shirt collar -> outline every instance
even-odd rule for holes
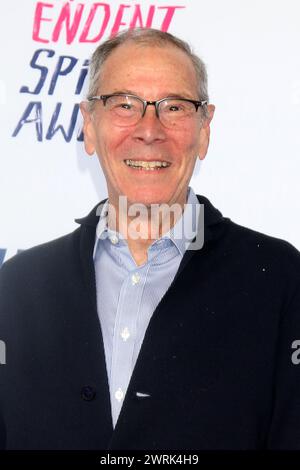
[[[184,210],[181,216],[176,222],[174,226],[166,233],[162,237],[163,240],[169,238],[174,244],[177,248],[181,255],[183,256],[189,244],[194,238],[197,234],[199,218],[199,212],[201,207],[197,197],[192,188],[188,187],[187,199],[186,201]]]
[[[158,240],[170,240],[177,248],[181,256],[183,256],[189,244],[197,234],[199,218],[200,204],[196,195],[192,188],[188,186],[187,198],[184,210],[182,214],[173,227]],[[117,236],[119,239],[124,237],[120,234],[112,230],[107,227],[107,218],[109,201],[107,198],[101,208],[99,219],[96,229],[96,234],[93,255],[94,260],[100,240],[108,236]],[[156,239],[151,246],[158,242]]]
[[[100,241],[108,230],[107,224],[107,220],[108,210],[109,200],[107,199],[104,203],[101,208],[101,210],[98,223],[96,227],[95,242],[93,254],[93,259],[95,259],[95,255],[97,250],[98,245]]]

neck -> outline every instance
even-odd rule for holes
[[[171,204],[167,203],[161,204],[155,204],[148,206],[141,204],[123,204],[119,202],[116,204],[110,203],[108,210],[108,227],[113,230],[120,233],[126,240],[130,251],[137,265],[144,264],[147,260],[147,251],[150,245],[156,240],[160,238],[171,229],[182,215],[187,196],[180,202]]]

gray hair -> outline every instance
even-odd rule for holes
[[[149,46],[153,45],[162,47],[166,45],[172,45],[185,52],[192,62],[195,70],[198,86],[198,99],[209,101],[207,86],[207,72],[206,67],[201,58],[194,54],[189,44],[170,33],[151,28],[136,28],[123,31],[113,37],[108,39],[97,47],[92,56],[90,64],[90,77],[88,93],[88,97],[97,95],[97,91],[99,86],[99,79],[101,82],[101,72],[103,64],[113,51],[119,46],[129,41],[138,44]],[[93,109],[94,101],[88,103],[90,111]],[[207,117],[207,107],[202,108],[205,117]]]

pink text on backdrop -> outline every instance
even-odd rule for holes
[[[118,33],[121,27],[133,28],[138,27],[153,27],[153,21],[160,13],[164,13],[161,23],[160,28],[163,32],[168,30],[176,9],[182,9],[186,6],[163,6],[149,5],[147,14],[143,15],[141,5],[137,4],[132,5],[120,4],[112,19],[111,5],[107,3],[94,3],[90,6],[83,3],[72,3],[70,1],[63,4],[57,13],[54,3],[37,2],[35,12],[32,37],[34,41],[45,43],[54,42],[58,42],[64,27],[66,43],[71,45],[76,37],[80,43],[94,43],[100,41],[109,28],[109,36],[113,36]],[[47,33],[43,32],[43,23],[52,23]],[[125,19],[126,13],[130,15],[130,19]],[[98,31],[93,33],[90,32],[92,28]],[[112,25],[108,28],[110,20]],[[88,12],[84,11],[89,8]]]

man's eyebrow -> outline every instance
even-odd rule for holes
[[[112,93],[115,94],[120,94],[118,93],[123,94],[130,94],[135,95],[137,94],[133,91],[128,89],[116,89],[118,90],[113,90]]]
[[[185,93],[171,92],[167,92],[169,93],[162,94],[162,98],[169,97],[179,98],[196,99],[189,94],[191,93]],[[138,93],[132,90],[126,89],[117,89],[119,90],[115,90],[111,93],[116,94],[129,94],[137,96],[141,96]]]

